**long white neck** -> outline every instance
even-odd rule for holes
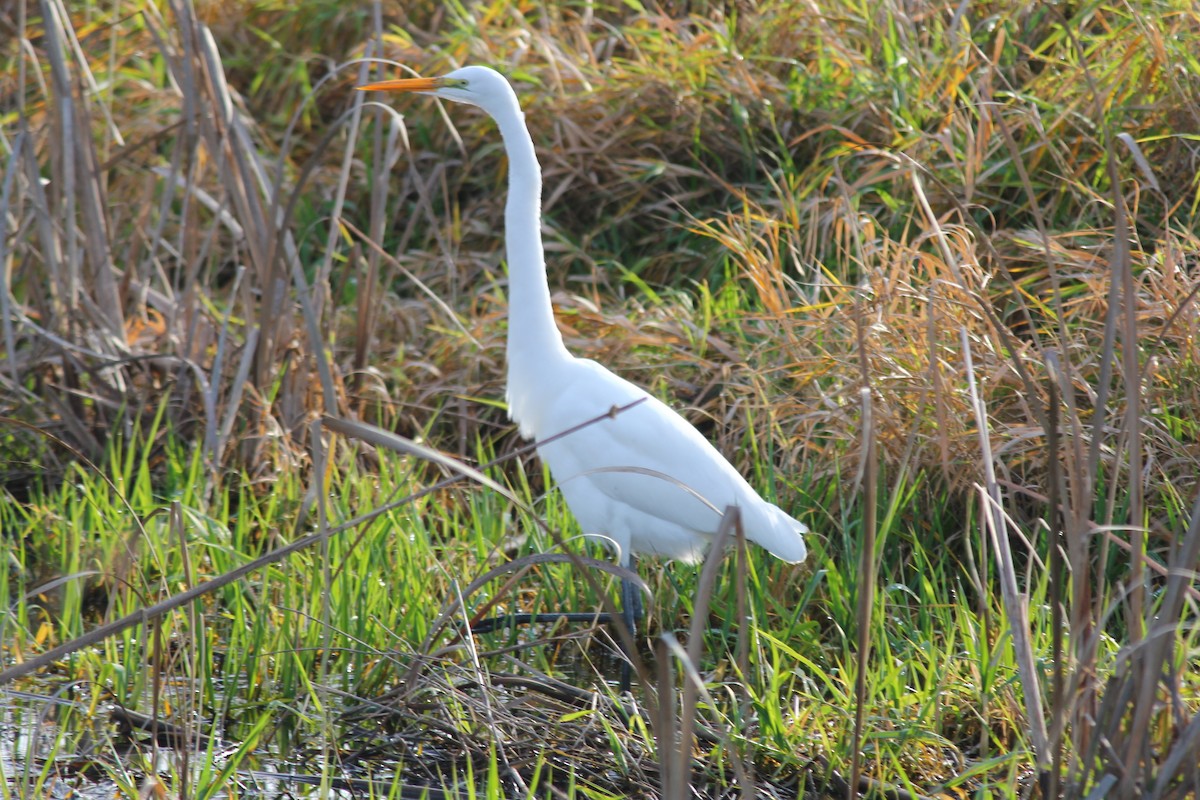
[[[506,244],[509,278],[509,305],[507,351],[510,413],[519,420],[520,410],[514,403],[514,384],[524,384],[555,360],[569,358],[554,318],[545,269],[544,253],[540,229],[541,173],[532,140],[526,127],[523,114],[514,102],[512,108],[494,116],[503,139],[509,162],[509,181],[506,208]],[[513,380],[519,374],[523,380]]]

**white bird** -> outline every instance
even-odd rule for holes
[[[509,414],[525,438],[531,438],[585,535],[605,539],[616,548],[621,564],[632,566],[634,554],[654,554],[693,563],[700,559],[719,527],[726,507],[738,507],[746,537],[790,564],[806,559],[805,525],[764,499],[691,424],[658,399],[594,361],[575,357],[566,349],[555,321],[546,275],[541,230],[541,171],[517,96],[504,76],[487,67],[468,66],[439,77],[390,80],[357,87],[361,89],[419,93],[480,107],[497,123],[509,162],[505,229],[509,284],[509,309],[507,351],[507,398]],[[638,405],[550,442],[552,437],[637,400]],[[636,597],[628,583],[622,589],[627,623],[633,630],[630,600]]]

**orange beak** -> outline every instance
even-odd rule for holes
[[[381,81],[356,87],[359,91],[379,91],[412,92],[434,91],[442,85],[442,78],[410,78]]]

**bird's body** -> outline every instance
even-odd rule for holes
[[[739,506],[746,535],[787,562],[801,561],[806,554],[796,521],[757,495],[745,480],[692,425],[660,401],[591,360],[571,358],[525,397],[509,392],[510,410],[526,435],[539,442],[617,409],[626,409],[537,448],[584,533],[609,538],[623,555],[642,552],[690,562],[698,561],[719,526],[726,506]]]
[[[593,361],[574,357],[566,350],[555,322],[546,276],[540,229],[541,175],[534,148],[515,94],[505,77],[486,67],[465,67],[440,78],[387,81],[361,88],[420,92],[479,106],[497,122],[509,160],[509,192],[506,205],[506,244],[509,273],[509,326],[507,348],[507,398],[510,414],[525,437],[532,438],[584,533],[611,541],[626,564],[634,553],[654,554],[690,562],[698,560],[718,530],[725,507],[738,506],[746,536],[786,562],[799,562],[807,556],[803,538],[807,527],[759,496],[723,456],[684,418],[645,391]],[[632,403],[637,404],[555,440],[555,436]]]

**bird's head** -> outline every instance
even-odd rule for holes
[[[480,107],[492,115],[503,106],[510,106],[516,102],[515,95],[508,81],[499,73],[487,67],[477,66],[467,66],[439,77],[389,80],[356,87],[363,91],[415,92]]]

